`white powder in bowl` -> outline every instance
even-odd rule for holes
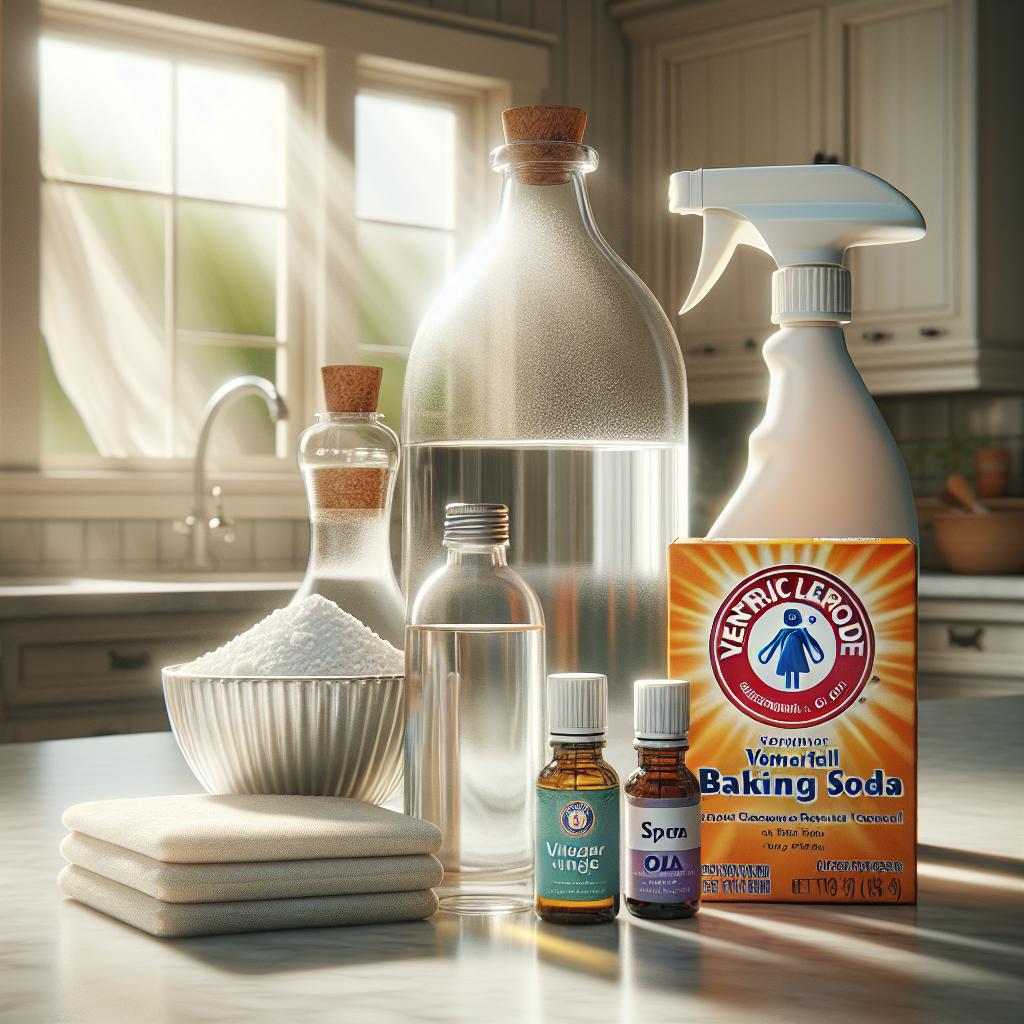
[[[404,655],[329,599],[313,594],[300,602],[275,611],[251,629],[214,651],[183,667],[185,673],[213,676],[242,676],[255,677],[400,675],[404,673]]]

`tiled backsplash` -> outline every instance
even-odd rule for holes
[[[1011,452],[1010,496],[1024,495],[1024,395],[962,394],[880,397],[877,402],[904,455],[917,497],[934,497],[940,493],[946,476],[955,469],[973,475],[973,451],[980,447],[1005,446]],[[171,520],[0,520],[0,574],[52,574],[155,571],[170,572],[185,568],[189,538],[174,532]],[[740,482],[747,462],[747,437],[763,416],[763,402],[745,402],[695,406],[690,409],[691,534],[703,535]],[[306,520],[238,520],[234,544],[213,537],[210,550],[217,569],[244,571],[302,571],[307,563],[309,536]],[[922,537],[922,566],[938,568],[929,537]],[[397,569],[400,548],[397,500],[393,512],[393,557]]]
[[[904,456],[916,497],[934,497],[941,493],[947,474],[958,470],[973,479],[973,452],[980,447],[1001,446],[1009,449],[1011,457],[1009,496],[1024,495],[1024,396],[971,393],[946,393],[925,395],[880,397],[876,401]],[[746,467],[748,435],[763,417],[764,405],[761,401],[691,406],[691,532],[698,536],[706,532],[741,480]],[[930,552],[930,538],[922,537],[922,565],[926,568],[938,568]]]
[[[877,404],[898,443],[910,473],[915,495],[919,497],[936,497],[942,492],[946,477],[953,472],[961,472],[973,479],[973,453],[979,448],[1000,446],[1010,450],[1009,496],[1024,495],[1024,395],[998,396],[978,394],[940,394],[927,396],[878,398]]]
[[[71,573],[133,572],[172,572],[186,568],[190,538],[175,532],[171,521],[141,520],[0,520],[0,574],[65,575]],[[234,523],[235,541],[231,544],[218,537],[211,538],[210,550],[216,569],[246,571],[303,571],[307,560],[309,533],[307,520],[247,520]]]

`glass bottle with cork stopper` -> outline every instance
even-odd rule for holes
[[[593,673],[557,673],[548,677],[549,734],[554,757],[537,778],[536,875],[536,912],[543,921],[562,924],[588,924],[613,921],[619,909],[619,852],[620,834],[618,774],[603,758],[607,717],[608,683],[605,675]]]
[[[490,165],[503,179],[499,218],[493,234],[448,284],[416,333],[404,378],[402,426],[404,481],[403,585],[410,598],[439,565],[446,505],[451,502],[497,502],[507,505],[517,540],[510,561],[539,595],[547,620],[547,661],[550,671],[596,670],[609,676],[611,713],[630,714],[632,679],[665,673],[668,544],[687,533],[686,386],[682,355],[668,319],[651,292],[609,247],[593,217],[586,183],[598,166],[598,153],[583,143],[587,112],[571,106],[533,105],[509,109],[502,114],[506,142],[491,153]],[[633,767],[627,746],[621,765],[623,775]]]
[[[327,597],[401,651],[405,634],[405,602],[394,574],[390,550],[390,511],[400,457],[400,442],[376,410],[382,371],[380,367],[353,365],[322,366],[327,412],[316,414],[316,423],[300,435],[297,455],[307,494],[310,524],[310,550],[305,576],[291,603],[315,593]]]
[[[638,751],[639,766],[624,784],[626,811],[626,906],[633,916],[651,919],[677,919],[693,916],[699,908],[701,877],[700,834],[700,793],[698,781],[684,761],[688,743],[690,683],[682,680],[637,680],[634,691],[635,746]]]

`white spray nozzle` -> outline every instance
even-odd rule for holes
[[[919,210],[906,196],[885,181],[861,169],[840,164],[701,169],[674,173],[670,180],[670,211],[704,217],[703,246],[696,277],[680,313],[693,308],[712,288],[728,264],[737,244],[749,244],[772,255],[780,269],[793,266],[841,266],[847,248],[917,240],[925,235],[925,222]],[[835,290],[835,282],[819,277],[810,286]],[[784,308],[776,308],[772,318],[778,322],[791,312]],[[802,279],[794,291],[802,297],[809,286]],[[848,306],[848,285],[844,297]]]

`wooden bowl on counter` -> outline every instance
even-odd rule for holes
[[[933,522],[936,544],[944,563],[952,572],[971,575],[1000,575],[1015,574],[1024,571],[1024,510],[993,511],[986,513],[969,513],[957,510],[935,512]]]

